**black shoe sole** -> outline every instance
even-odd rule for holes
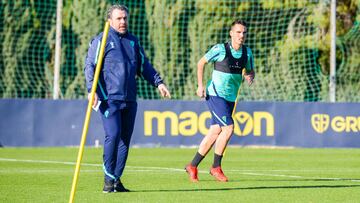
[[[114,192],[130,192],[130,190],[121,190],[117,191],[119,190],[114,190]]]

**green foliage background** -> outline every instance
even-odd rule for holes
[[[63,0],[63,23],[61,73],[60,80],[61,98],[68,99],[83,98],[86,94],[83,71],[83,66],[89,42],[93,36],[102,31],[104,23],[106,8],[113,3],[126,4],[130,10],[130,31],[138,36],[149,58],[156,68],[163,76],[175,99],[195,100],[196,82],[196,63],[213,44],[226,42],[229,38],[228,33],[231,22],[236,18],[241,18],[249,22],[247,44],[252,50],[255,58],[256,82],[251,88],[243,84],[240,99],[245,100],[294,101],[328,101],[330,36],[329,38],[330,1],[304,0],[247,0],[241,1],[217,0],[150,0],[140,1]],[[56,15],[56,1],[21,0],[17,1],[1,0],[0,9],[0,98],[52,98]],[[360,14],[360,4],[358,0],[338,0],[337,5],[337,85],[336,100],[343,102],[360,102],[360,34],[359,30]],[[138,96],[142,99],[159,99],[157,91],[142,80],[138,80]],[[205,75],[209,79],[212,67],[207,66]]]

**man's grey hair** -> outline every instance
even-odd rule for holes
[[[112,5],[112,6],[108,8],[107,13],[106,19],[111,19],[111,18],[113,11],[117,9],[122,11],[126,11],[126,12],[129,16],[129,10],[126,6],[118,4],[116,4]]]

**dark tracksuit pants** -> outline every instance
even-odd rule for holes
[[[103,168],[105,175],[105,180],[116,180],[120,178],[124,170],[128,154],[131,137],[133,132],[135,119],[137,108],[137,102],[110,101],[104,101],[105,105],[101,104],[101,108],[103,125],[105,132],[104,148],[103,159],[104,163]]]

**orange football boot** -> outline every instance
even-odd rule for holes
[[[190,181],[192,182],[196,182],[200,181],[198,179],[198,171],[197,167],[193,166],[190,164],[186,165],[185,168],[186,171],[189,175]]]
[[[220,166],[214,168],[213,167],[210,169],[210,173],[214,178],[215,176],[215,179],[221,182],[227,182],[228,180],[228,179],[224,174]]]

